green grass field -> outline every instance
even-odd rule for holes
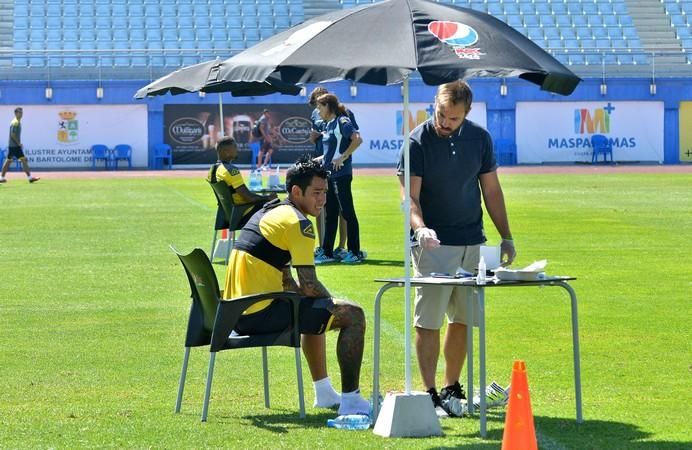
[[[269,349],[273,408],[263,407],[260,357],[257,349],[218,354],[208,424],[199,422],[209,352],[201,348],[192,351],[182,414],[173,414],[189,304],[189,285],[169,243],[185,252],[197,246],[208,250],[215,207],[211,190],[200,178],[45,179],[32,186],[18,176],[0,188],[2,222],[0,312],[0,448],[426,448],[500,448],[505,415],[491,413],[488,440],[478,438],[478,417],[442,420],[443,438],[385,439],[368,432],[348,432],[326,428],[325,421],[335,413],[312,408],[312,389],[305,362],[307,419],[299,420],[292,351],[285,349]],[[689,406],[692,367],[690,254],[692,222],[692,174],[651,174],[533,175],[508,173],[502,179],[518,252],[517,267],[547,257],[549,274],[576,276],[573,285],[579,298],[585,424],[575,424],[568,295],[559,288],[497,289],[488,292],[488,377],[507,385],[514,359],[526,360],[534,417],[541,449],[692,449]],[[353,183],[363,245],[370,257],[364,265],[319,267],[318,274],[335,296],[359,301],[371,320],[377,277],[403,275],[403,234],[396,179],[392,176],[360,176]],[[392,289],[383,300],[383,359],[381,382],[385,390],[402,390],[404,383],[403,293]],[[372,379],[372,328],[368,329],[361,387],[370,396]],[[334,354],[335,334],[328,335],[330,372],[338,387],[338,368]],[[491,244],[499,242],[493,226],[486,226]],[[224,278],[224,266],[215,265],[219,278]],[[420,388],[416,366],[413,386]]]

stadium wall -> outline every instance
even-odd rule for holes
[[[689,111],[692,100],[692,85],[689,78],[663,78],[655,80],[656,92],[651,94],[651,80],[639,78],[605,79],[607,94],[601,95],[602,79],[585,79],[572,95],[567,97],[543,92],[531,83],[517,79],[506,79],[507,95],[500,95],[502,81],[497,79],[470,79],[474,94],[474,102],[484,105],[486,113],[486,126],[495,139],[507,139],[518,144],[520,149],[511,162],[532,163],[531,158],[521,157],[528,144],[532,142],[533,136],[547,126],[539,119],[527,121],[525,110],[531,111],[538,105],[549,106],[558,102],[583,103],[588,108],[608,108],[621,102],[631,102],[628,127],[644,130],[658,126],[649,114],[650,109],[640,107],[655,104],[663,111],[661,156],[650,161],[645,159],[641,162],[661,162],[665,164],[692,162],[692,144],[683,140],[687,129],[692,129],[690,114],[682,114],[685,124],[680,127],[681,111]],[[137,101],[132,97],[138,89],[147,84],[147,80],[102,80],[103,99],[96,98],[97,80],[83,81],[50,81],[53,94],[51,100],[45,97],[46,81],[24,81],[0,80],[0,106],[8,124],[12,117],[4,111],[15,106],[25,106],[24,127],[33,121],[29,107],[90,105],[103,107],[110,105],[140,105],[146,107],[146,143],[133,150],[142,156],[132,160],[136,167],[154,167],[152,151],[154,145],[164,142],[165,127],[164,112],[165,105],[218,105],[218,94],[209,94],[203,97],[196,94],[167,95]],[[346,104],[363,110],[369,103],[386,104],[402,104],[402,91],[400,85],[385,87],[357,84],[357,95],[352,96],[349,82],[334,82],[325,85]],[[307,97],[274,95],[259,97],[233,97],[225,93],[222,98],[224,105],[305,105]],[[425,86],[419,78],[410,81],[410,103],[431,103],[435,93],[435,87]],[[122,108],[103,108],[104,114],[115,114],[107,119],[112,123],[127,122],[127,117],[118,117]],[[90,160],[84,159],[82,167],[92,166]],[[30,140],[25,127],[24,142]],[[575,163],[567,160],[554,162]],[[309,85],[307,93],[315,86]]]

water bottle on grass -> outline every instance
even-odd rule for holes
[[[331,428],[343,429],[350,430],[367,430],[370,426],[370,420],[369,416],[365,415],[357,414],[351,414],[347,415],[341,415],[333,419],[327,419],[327,426]]]

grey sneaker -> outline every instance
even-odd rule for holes
[[[486,408],[502,407],[508,403],[509,393],[509,385],[507,389],[502,388],[499,384],[494,381],[486,387]],[[474,394],[473,404],[474,402],[474,408],[479,409],[480,407],[480,397]]]

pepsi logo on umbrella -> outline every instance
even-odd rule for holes
[[[473,28],[467,25],[458,22],[448,21],[433,21],[428,24],[428,31],[441,41],[451,46],[459,58],[466,59],[479,59],[483,55],[478,48],[468,48],[477,43],[479,37],[477,31]]]

